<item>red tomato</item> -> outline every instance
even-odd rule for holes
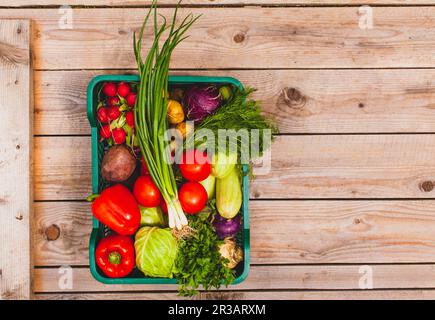
[[[204,187],[200,183],[196,182],[187,182],[179,189],[179,199],[182,207],[185,212],[189,214],[195,214],[201,211],[205,206],[208,198],[207,193]]]
[[[121,144],[125,142],[126,140],[126,132],[121,128],[116,128],[112,130],[112,132],[113,142],[116,144]]]
[[[149,173],[149,171],[146,163],[144,158],[142,156],[141,161],[141,175],[148,175]]]
[[[160,205],[161,201],[161,194],[158,188],[155,184],[152,179],[148,174],[144,176],[140,176],[136,181],[133,189],[133,193],[136,199],[139,204],[145,207],[156,207]]]
[[[130,92],[131,91],[130,87],[127,83],[123,82],[120,82],[118,85],[117,91],[118,95],[125,98]]]
[[[182,176],[186,179],[190,181],[194,181],[198,182],[206,179],[209,175],[211,171],[211,166],[207,157],[205,153],[201,151],[197,150],[191,150],[184,152],[179,166]]]
[[[117,88],[116,90],[116,85],[113,83],[105,83],[102,89],[103,93],[107,96],[110,97],[114,97],[116,94]]]

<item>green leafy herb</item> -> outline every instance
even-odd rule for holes
[[[189,226],[196,230],[193,236],[180,240],[176,266],[177,271],[176,275],[179,285],[179,294],[183,296],[191,296],[197,293],[198,286],[202,285],[205,290],[212,288],[218,289],[222,283],[227,286],[234,281],[235,277],[234,270],[229,269],[224,265],[229,261],[221,256],[219,252],[219,246],[223,243],[218,237],[209,221],[197,216],[192,216],[189,220]]]
[[[278,133],[278,128],[273,120],[264,116],[259,102],[250,98],[250,96],[256,89],[251,88],[241,89],[237,88],[233,88],[233,93],[227,103],[218,108],[215,113],[211,114],[195,127],[195,134],[201,129],[210,129],[215,135],[215,145],[209,145],[211,141],[205,141],[195,136],[195,145],[210,148],[217,151],[219,143],[223,143],[227,145],[227,151],[232,147],[237,148],[239,161],[243,163],[247,163],[255,156],[260,157],[270,146],[269,139],[265,140],[263,134],[264,130],[271,130],[272,135]],[[233,140],[219,134],[219,129],[233,130],[237,132],[241,129],[248,129],[248,135],[246,140],[241,136],[237,135],[236,139]],[[258,154],[254,155],[248,150],[253,143],[258,143]],[[253,132],[254,128],[258,130],[258,138],[254,137]],[[237,146],[231,145],[237,142]]]

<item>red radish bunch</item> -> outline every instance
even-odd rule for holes
[[[126,97],[126,101],[128,105],[128,106],[133,107],[135,106],[136,98],[136,94],[132,92],[130,92]]]
[[[134,148],[139,147],[135,144],[134,133],[134,114],[133,110],[136,100],[136,94],[133,90],[134,88],[129,83],[123,82],[116,83],[112,82],[108,82],[103,84],[101,91],[102,92],[101,96],[102,100],[99,105],[96,116],[98,121],[100,124],[100,135],[102,140],[107,140],[109,145],[116,144],[123,144],[125,143],[134,149]]]
[[[113,83],[106,83],[103,87],[102,92],[108,97],[114,97],[116,95],[117,91],[116,85]]]

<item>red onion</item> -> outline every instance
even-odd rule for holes
[[[223,239],[227,237],[231,237],[236,235],[240,229],[241,227],[241,216],[240,214],[236,215],[233,219],[229,219],[229,220],[224,218],[217,213],[215,213],[213,221],[213,225],[217,234],[220,239]]]
[[[184,97],[184,105],[186,109],[187,118],[192,121],[196,121],[200,122],[207,116],[213,113],[219,106],[221,102],[221,99],[219,91],[216,86],[211,85],[207,86],[195,86],[191,87],[185,92]]]

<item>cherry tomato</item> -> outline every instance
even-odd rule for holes
[[[110,120],[108,116],[107,109],[104,107],[102,107],[97,110],[97,119],[102,123],[108,123]]]
[[[145,207],[156,207],[160,205],[161,201],[161,194],[158,188],[153,181],[150,175],[145,175],[139,177],[134,184],[133,193],[135,197],[139,204]]]
[[[102,89],[103,93],[107,96],[109,97],[113,97],[115,96],[117,91],[116,86],[114,83],[108,82],[110,83],[105,83]]]
[[[121,144],[125,142],[126,140],[126,132],[121,128],[116,128],[112,130],[112,132],[113,142],[116,144]]]
[[[211,171],[211,166],[208,159],[206,155],[203,151],[195,150],[190,150],[183,153],[182,157],[181,162],[179,166],[182,176],[186,179],[190,181],[194,181],[198,182],[206,179],[209,175]]]
[[[131,91],[130,87],[127,83],[123,82],[120,82],[118,85],[117,91],[118,95],[125,98],[130,92]]]
[[[208,198],[207,193],[204,187],[200,183],[196,182],[187,182],[183,184],[179,191],[179,199],[182,207],[185,212],[189,214],[195,214],[201,211],[205,206]]]
[[[131,107],[134,107],[135,106],[136,98],[136,94],[132,92],[131,92],[126,96],[126,100],[127,104]]]

